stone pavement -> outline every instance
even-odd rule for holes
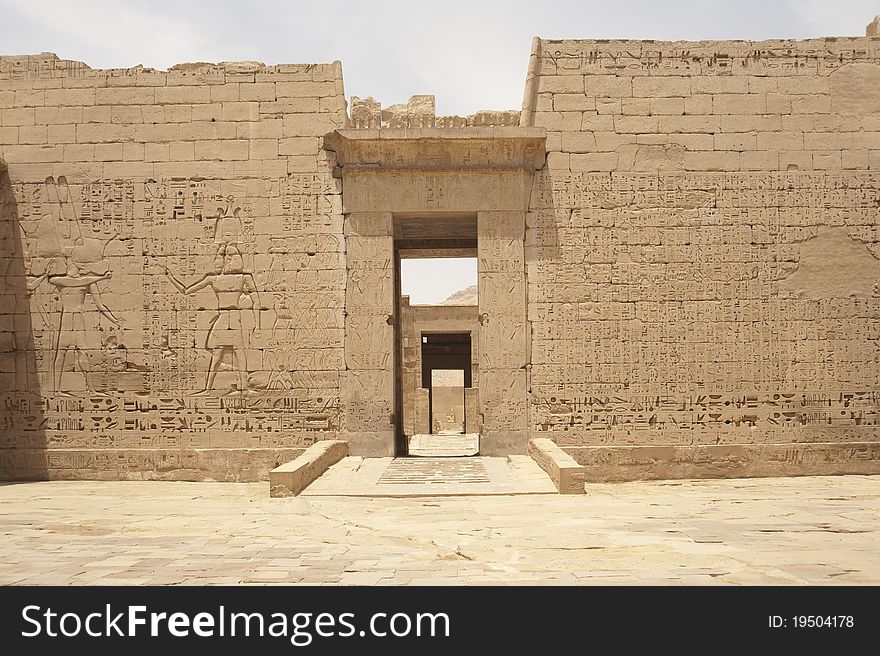
[[[424,497],[475,495],[557,494],[557,489],[549,477],[531,457],[522,455],[514,455],[506,457],[441,457],[377,458],[347,457],[332,466],[302,493],[307,496]]]
[[[458,433],[446,434],[442,432],[438,434],[417,434],[409,437],[408,450],[410,456],[442,457],[457,456],[472,456],[479,453],[479,433]]]
[[[267,484],[156,482],[43,482],[0,485],[0,584],[236,584],[240,583],[417,584],[804,584],[880,584],[880,477],[845,476],[793,478],[649,482],[589,485],[586,496],[537,495],[412,498],[325,497],[268,498]]]

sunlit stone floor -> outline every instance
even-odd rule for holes
[[[587,495],[562,496],[553,494],[395,498],[313,496],[270,500],[267,483],[242,484],[165,482],[43,482],[0,485],[0,584],[227,584],[250,583],[433,584],[826,584],[880,583],[880,477],[844,476],[772,479],[648,482],[588,485]]]

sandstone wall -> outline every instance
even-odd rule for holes
[[[238,480],[265,478],[269,469],[297,455],[317,438],[333,437],[340,428],[345,270],[340,187],[319,137],[347,123],[340,65],[184,64],[165,72],[148,69],[100,70],[47,55],[0,58],[0,155],[9,165],[2,178],[0,263],[4,272],[0,303],[0,478],[170,478]]]
[[[347,124],[340,64],[272,66],[249,62],[181,65],[164,72],[141,68],[100,71],[46,54],[0,60],[0,478],[118,478],[257,479],[322,437],[386,435],[393,419],[389,311],[392,212],[478,212],[483,312],[503,318],[481,327],[483,427],[500,453],[528,437],[551,437],[588,468],[590,479],[880,472],[880,230],[880,38],[768,42],[535,41],[520,125],[546,128],[547,164],[535,177],[523,236],[517,186],[532,178],[494,168],[514,151],[499,152],[503,129],[486,142],[467,173],[425,174],[419,167],[443,164],[400,136],[400,153],[390,146],[360,156],[373,167],[349,174],[349,239],[346,247],[335,153],[322,150],[322,136]],[[434,118],[423,96],[383,112],[375,101],[359,102],[350,122],[365,129],[414,122],[426,129],[512,124],[510,112]],[[504,314],[523,306],[521,262],[525,254],[529,339],[522,320]]]
[[[737,42],[534,41],[522,124],[547,127],[548,164],[534,184],[526,235],[529,319],[531,323],[530,436],[551,437],[588,468],[592,479],[859,472],[880,472],[878,432],[880,304],[880,40],[874,37],[797,41]]]

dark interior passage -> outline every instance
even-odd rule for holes
[[[471,353],[471,333],[447,333],[427,334],[423,333],[421,346],[422,354],[422,388],[431,388],[432,374],[433,370],[447,370],[458,369],[464,371],[464,388],[472,388]]]

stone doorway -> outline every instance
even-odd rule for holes
[[[473,386],[474,374],[478,364],[471,347],[472,332],[425,333],[414,327],[420,342],[416,353],[404,347],[402,378],[403,386],[403,430],[406,435],[409,455],[441,457],[450,456],[473,456],[479,454],[479,389]],[[471,325],[477,326],[476,307],[427,306],[425,314],[436,309],[441,315],[472,314]],[[408,389],[407,384],[413,382],[416,386]],[[413,355],[419,355],[418,360],[413,363]],[[408,317],[405,309],[401,316]]]
[[[325,148],[336,153],[335,173],[342,181],[347,280],[345,299],[345,372],[342,393],[346,424],[340,435],[355,456],[406,456],[400,364],[402,357],[402,308],[399,270],[401,256],[462,253],[478,257],[478,306],[474,340],[476,412],[481,456],[503,456],[526,453],[528,437],[527,395],[528,353],[524,248],[525,220],[534,172],[544,164],[545,133],[533,128],[426,129],[338,130],[325,136]]]
[[[442,304],[438,298],[435,304],[411,304],[409,295],[399,295],[395,316],[395,344],[398,356],[395,374],[396,390],[397,444],[396,455],[451,456],[476,455],[479,449],[478,390],[474,383],[478,378],[477,349],[471,346],[479,341],[478,306],[471,300],[462,304]],[[476,268],[476,279],[469,279],[470,284],[479,281],[478,250],[478,219],[476,213],[409,213],[393,216],[396,279],[401,290],[405,284],[404,269],[411,272],[419,265],[453,267]],[[432,283],[422,280],[422,287],[412,287],[413,294]]]

